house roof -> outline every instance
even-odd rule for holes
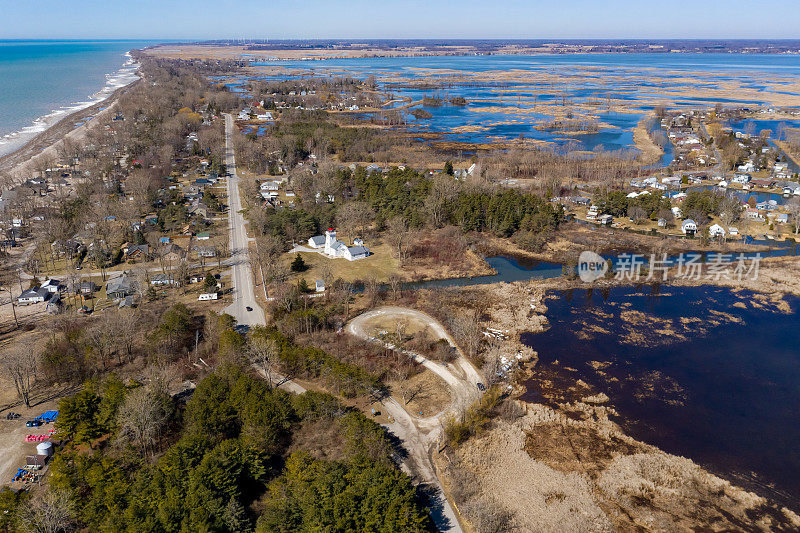
[[[110,279],[107,284],[106,289],[107,293],[128,292],[133,290],[134,283],[132,279],[124,275],[119,277]]]
[[[368,255],[369,253],[369,249],[363,246],[356,246],[352,247],[347,248],[352,256],[361,255]]]
[[[31,288],[26,290],[21,293],[19,298],[29,298],[38,296],[43,298],[47,296],[49,293],[46,288],[42,287],[35,288]]]

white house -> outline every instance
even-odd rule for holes
[[[60,281],[53,279],[48,279],[41,287],[51,293],[56,293],[63,289],[64,285]]]
[[[218,293],[214,292],[215,293],[204,293],[199,295],[198,297],[198,301],[205,301],[216,300],[219,298]]]
[[[50,292],[44,288],[40,287],[38,288],[32,288],[22,292],[18,299],[18,303],[23,304],[28,304],[44,302],[50,295]]]
[[[729,227],[728,229],[729,235],[734,236],[735,236],[739,235],[739,231],[737,227]]]
[[[280,186],[278,182],[270,180],[269,180],[262,182],[260,185],[260,190],[263,191],[278,191]]]
[[[325,285],[324,280],[318,279],[315,283],[315,290],[318,294],[325,291]]]
[[[675,218],[682,218],[683,216],[682,212],[680,208],[676,206],[671,208],[672,213]]]
[[[744,164],[737,167],[737,170],[741,172],[752,172],[756,171],[754,163],[751,161],[749,161]]]
[[[713,224],[709,229],[709,235],[712,237],[725,237],[726,233],[726,231],[721,225],[717,224]]]
[[[697,231],[697,227],[696,222],[691,219],[687,219],[682,222],[681,228],[682,232],[687,235],[694,235]]]
[[[757,209],[752,208],[748,208],[746,209],[745,210],[745,217],[750,220],[764,220],[764,218],[760,211]]]
[[[751,179],[751,175],[745,174],[739,173],[741,174],[736,174],[732,181],[732,182],[741,184],[743,185],[749,183]]]
[[[344,243],[336,239],[336,233],[334,229],[330,228],[326,231],[324,236],[317,236],[311,237],[308,241],[309,246],[316,249],[322,249],[322,253],[331,257],[338,258],[344,258],[351,261],[364,258],[369,256],[370,252],[368,248],[363,246],[363,241],[357,240],[351,248]]]

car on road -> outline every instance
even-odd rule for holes
[[[42,425],[42,421],[41,420],[33,419],[35,420],[30,420],[26,422],[26,427],[38,427]]]
[[[253,308],[249,306],[246,306],[246,311],[251,312],[249,311],[253,311]]]

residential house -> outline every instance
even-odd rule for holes
[[[106,286],[106,291],[109,298],[119,299],[128,297],[134,294],[136,290],[136,286],[135,281],[126,274],[109,280]]]
[[[177,262],[185,258],[186,254],[185,250],[176,244],[170,244],[162,248],[161,257],[170,262]]]
[[[315,290],[318,294],[325,291],[325,285],[324,280],[318,279],[315,283]]]
[[[788,223],[790,217],[785,213],[771,212],[766,215],[770,221],[776,223]]]
[[[191,215],[200,216],[204,218],[209,218],[210,210],[205,204],[199,201],[195,201],[188,209],[188,213]]]
[[[127,247],[124,251],[125,255],[127,259],[132,261],[139,260],[147,260],[149,253],[149,247],[146,243],[142,245],[131,245]]]
[[[198,301],[203,301],[216,300],[220,297],[219,296],[217,292],[212,292],[214,293],[204,293],[199,295],[198,297]]]
[[[198,240],[209,240],[210,238],[210,233],[206,232],[200,232],[199,234],[198,232],[195,238]]]
[[[31,288],[21,293],[21,294],[17,299],[18,303],[24,305],[43,302],[50,297],[51,293],[46,289],[41,287]]]
[[[94,282],[88,281],[82,281],[78,286],[76,291],[83,295],[91,295],[97,291],[98,287]]]
[[[696,234],[697,230],[697,225],[695,221],[691,219],[687,219],[682,222],[681,229],[683,234],[692,236]]]
[[[712,237],[725,237],[726,231],[721,225],[717,224],[713,224],[713,225],[709,227],[709,235]]]
[[[54,279],[49,279],[41,286],[46,290],[51,293],[57,293],[65,288],[63,284],[58,280]]]
[[[763,221],[764,217],[761,213],[759,209],[753,208],[747,208],[744,212],[745,218],[749,220]]]
[[[171,277],[163,273],[159,273],[152,276],[150,280],[150,284],[154,286],[160,286],[177,284],[177,281],[172,279]]]

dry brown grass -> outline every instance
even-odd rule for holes
[[[794,529],[800,525],[794,512],[784,510],[705,471],[688,459],[672,456],[624,435],[600,413],[597,421],[577,421],[543,405],[530,405],[525,416],[514,421],[497,421],[493,429],[461,445],[450,457],[453,462],[445,471],[453,496],[462,512],[474,523],[496,520],[495,514],[486,512],[490,504],[507,515],[505,531],[611,531],[624,530],[675,531],[709,527],[716,531],[749,529],[767,531],[781,528]],[[584,410],[602,409],[583,403]]]

